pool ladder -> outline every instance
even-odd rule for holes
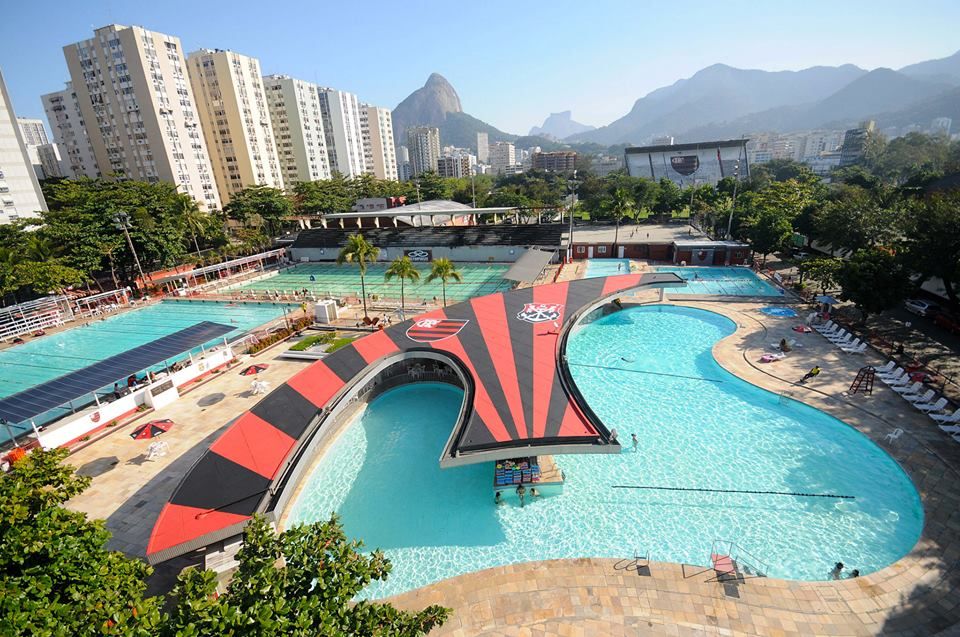
[[[738,574],[742,577],[765,577],[769,570],[769,566],[767,562],[758,558],[747,551],[741,546],[732,541],[726,540],[713,540],[711,548],[711,556],[716,554],[729,556],[734,562],[737,568]]]

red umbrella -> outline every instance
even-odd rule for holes
[[[150,439],[161,435],[169,430],[175,423],[169,419],[161,419],[148,422],[136,428],[130,435],[132,439]]]
[[[268,364],[255,364],[246,368],[240,372],[240,375],[248,376],[257,374],[262,371],[266,370],[268,368]]]

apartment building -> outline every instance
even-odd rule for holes
[[[439,129],[434,127],[412,127],[407,129],[407,147],[409,152],[411,168],[411,176],[416,177],[427,171],[436,171],[440,157],[440,140]]]
[[[332,175],[323,125],[323,114],[320,104],[319,87],[315,84],[283,75],[271,75],[263,78],[265,91],[276,143],[283,181],[288,189],[298,182],[329,179]]]
[[[404,145],[396,146],[397,159],[398,177],[400,181],[407,181],[411,179],[413,174],[410,159],[409,149]]]
[[[283,189],[283,181],[274,133],[258,60],[232,51],[202,49],[187,56],[188,73],[222,205],[226,205],[235,193],[250,186],[264,185]]]
[[[489,160],[489,135],[485,132],[477,132],[477,158],[480,163],[487,163]]]
[[[331,168],[339,172],[346,177],[353,177],[366,172],[366,163],[364,158],[363,137],[361,126],[361,115],[360,102],[355,94],[319,86],[318,92],[323,119],[323,126]]]
[[[33,166],[28,157],[22,134],[1,71],[0,73],[0,224],[5,224],[25,218],[37,216],[38,211],[47,210]]]
[[[554,152],[536,152],[532,153],[532,168],[535,170],[541,170],[551,172],[573,172],[576,168],[577,153],[572,151],[556,151]]]
[[[95,30],[93,38],[68,45],[63,48],[73,87],[99,172],[105,176],[116,175],[152,182],[168,182],[190,195],[205,209],[218,208],[221,203],[187,72],[187,67],[180,41],[177,37],[147,30],[137,26],[130,27],[114,24]]]
[[[458,178],[469,177],[473,175],[473,166],[471,155],[463,154],[451,154],[439,158],[437,168],[437,172],[441,177]]]
[[[63,176],[75,178],[82,177],[96,178],[101,176],[85,126],[76,93],[73,89],[71,82],[67,82],[63,90],[43,95],[41,99],[57,147],[61,155]]]
[[[42,120],[38,119],[23,118],[17,117],[17,123],[20,128],[25,146],[38,146],[49,143],[45,128]]]
[[[499,175],[508,173],[512,174],[516,172],[514,168],[516,161],[516,153],[514,144],[507,142],[495,142],[489,145],[489,162],[495,175]]]
[[[366,171],[381,179],[398,180],[398,173],[396,153],[394,141],[391,110],[367,104],[361,104],[361,123]]]

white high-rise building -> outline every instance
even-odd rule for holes
[[[326,137],[326,144],[331,167],[346,177],[357,176],[367,171],[364,155],[360,102],[355,94],[319,86],[318,91],[323,118],[323,126]]]
[[[477,132],[477,160],[482,163],[487,163],[489,160],[489,137],[487,132]]]
[[[193,197],[202,208],[210,209],[219,208],[220,201],[208,152],[191,88],[181,44],[178,38],[135,26],[110,25],[95,30],[93,38],[68,45],[63,48],[72,83],[98,168],[104,176],[118,175],[151,182],[167,182]]]
[[[378,178],[396,181],[398,179],[397,162],[394,141],[391,110],[363,103],[361,107],[361,120],[363,136],[366,170]]]
[[[410,154],[411,176],[416,177],[427,171],[437,171],[441,148],[440,143],[439,129],[434,127],[412,127],[407,129],[407,146]]]
[[[83,177],[97,178],[101,176],[85,126],[76,93],[73,89],[71,82],[67,82],[64,90],[44,95],[41,98],[56,144],[62,154],[63,162],[63,176],[76,178]]]
[[[515,172],[514,167],[516,163],[515,145],[509,142],[496,142],[490,145],[489,152],[489,162],[493,170],[494,174],[498,175]]]
[[[328,179],[332,176],[323,124],[323,117],[317,85],[283,75],[271,75],[263,78],[272,123],[284,182],[289,189],[298,182]]]
[[[42,174],[42,178],[57,178],[66,176],[65,166],[60,154],[57,144],[53,143],[38,145],[36,150]]]
[[[20,127],[25,145],[32,146],[38,146],[49,143],[45,128],[42,120],[38,119],[21,118],[17,117],[17,122]]]
[[[226,205],[235,193],[250,186],[264,185],[283,189],[283,182],[267,100],[263,87],[259,61],[255,58],[230,51],[200,49],[187,57],[188,73],[196,100],[201,123],[222,203]]]
[[[28,157],[22,134],[1,71],[0,74],[0,225],[26,218],[35,217],[39,211],[47,210],[33,166]]]
[[[396,147],[397,157],[398,177],[400,181],[409,181],[412,177],[412,166],[410,160],[410,155],[409,150],[406,145],[401,145]]]

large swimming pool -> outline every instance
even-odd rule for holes
[[[696,266],[676,267],[659,266],[654,269],[658,272],[675,273],[686,281],[686,286],[667,290],[668,295],[676,294],[689,295],[767,296],[780,297],[784,295],[777,288],[762,279],[745,267],[700,267]]]
[[[204,321],[211,321],[235,326],[235,330],[225,335],[229,339],[283,315],[283,305],[268,303],[259,304],[198,301],[166,301],[154,305],[108,317],[104,320],[41,337],[0,351],[0,397],[5,397],[68,373]]]
[[[594,278],[627,274],[631,273],[630,263],[630,259],[588,259],[586,269],[584,274],[584,278]]]
[[[768,576],[822,581],[837,560],[866,574],[888,565],[909,551],[918,539],[923,519],[919,498],[910,480],[893,460],[867,438],[827,414],[753,386],[724,371],[711,356],[712,344],[735,331],[733,322],[712,312],[671,306],[648,306],[623,311],[585,326],[569,340],[568,355],[575,381],[591,406],[608,425],[618,428],[625,448],[620,455],[566,455],[555,458],[568,477],[563,495],[540,498],[525,507],[494,505],[491,492],[492,466],[487,464],[440,470],[437,459],[459,411],[463,393],[445,385],[424,384],[393,389],[380,396],[333,442],[291,508],[290,523],[326,519],[333,510],[341,514],[347,533],[385,551],[395,566],[390,578],[366,591],[371,598],[394,594],[459,574],[503,564],[554,558],[597,557],[623,558],[648,552],[653,560],[708,565],[713,540],[730,540],[765,562]],[[855,496],[851,499],[739,493],[742,490]],[[726,490],[738,493],[616,488],[625,486]],[[638,450],[631,449],[630,433],[638,435]]]

